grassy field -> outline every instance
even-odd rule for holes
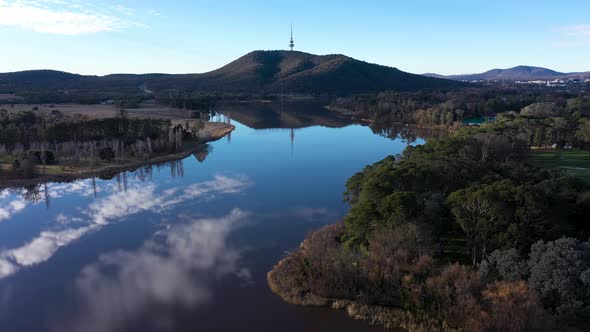
[[[572,175],[579,177],[589,184],[590,184],[590,155],[587,151],[575,150],[540,150],[531,152],[530,157],[531,164],[541,167],[552,168],[562,168]]]
[[[30,111],[36,108],[38,113],[43,114],[50,114],[53,110],[58,110],[66,116],[82,115],[89,118],[105,118],[117,116],[119,108],[114,105],[93,105],[71,104],[15,104],[13,105],[0,105],[0,109],[5,109],[11,113],[15,113],[23,111]],[[142,103],[138,108],[126,109],[128,116],[132,117],[153,118],[158,118],[169,119],[173,121],[178,120],[190,119],[193,111],[179,109],[156,104],[153,100],[149,100]]]

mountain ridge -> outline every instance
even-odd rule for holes
[[[423,76],[458,80],[464,80],[468,81],[477,80],[491,81],[496,80],[544,80],[570,78],[582,76],[583,77],[590,77],[590,72],[574,72],[566,73],[557,71],[542,67],[521,65],[504,69],[492,69],[482,73],[453,75],[441,75],[434,73],[428,73],[422,74]]]
[[[143,85],[148,86],[150,90],[161,90],[175,88],[209,92],[268,93],[304,93],[341,95],[384,91],[389,90],[415,90],[437,88],[452,88],[462,85],[451,80],[432,78],[404,72],[396,68],[370,63],[339,54],[317,55],[296,51],[253,51],[215,70],[203,73],[187,74],[113,74],[101,76],[73,74],[59,71],[43,70],[0,73],[0,90],[47,89],[82,89],[114,87],[127,88]]]

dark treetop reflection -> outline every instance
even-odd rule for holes
[[[322,112],[320,124],[340,123],[335,128],[313,126],[313,115],[305,115],[303,125],[295,128],[255,130],[238,123],[232,139],[215,142],[207,152],[165,165],[118,174],[112,178],[82,180],[64,184],[54,183],[22,189],[0,191],[0,331],[178,331],[185,330],[300,331],[329,330],[352,331],[371,331],[380,329],[347,318],[343,313],[290,306],[271,293],[266,286],[266,273],[289,250],[296,247],[309,231],[339,220],[348,209],[342,200],[345,180],[361,168],[390,154],[398,154],[411,142],[421,143],[421,139],[404,134],[410,141],[397,138],[396,130],[376,130],[384,136],[374,134],[370,128],[357,125],[347,125]],[[303,109],[296,115],[282,114],[281,119],[298,119],[310,112]]]

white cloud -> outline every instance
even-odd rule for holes
[[[133,188],[126,191],[118,192],[108,196],[93,203],[88,207],[88,216],[93,223],[101,225],[106,224],[111,220],[118,219],[143,211],[149,210],[157,206],[159,201],[166,199],[165,195],[159,197],[155,197],[155,186],[150,184],[139,188]]]
[[[15,26],[27,30],[42,33],[66,35],[80,35],[119,30],[133,25],[133,23],[125,19],[120,15],[129,16],[132,10],[121,6],[105,11],[87,3],[62,0],[40,0],[34,1],[10,0],[0,0],[0,25]]]
[[[17,200],[10,202],[9,207],[14,211],[19,211],[25,208],[26,207],[26,203],[21,199],[17,199]]]
[[[1,191],[0,192],[0,199],[2,199],[10,196],[11,195],[10,190],[6,189]]]
[[[0,260],[0,276],[6,276],[10,275],[14,273],[18,270],[18,266],[17,265],[7,260],[1,259]]]
[[[79,180],[74,182],[66,183],[52,183],[47,185],[49,194],[51,199],[60,198],[68,194],[74,194],[79,195],[84,197],[88,197],[94,195],[95,191],[99,193],[102,189],[97,185],[93,187],[92,180]]]
[[[170,189],[157,193],[155,184],[138,184],[134,187],[122,192],[114,192],[107,196],[92,203],[82,211],[82,216],[70,217],[60,213],[56,218],[53,229],[44,231],[27,243],[20,247],[0,252],[0,279],[15,273],[21,268],[35,265],[49,260],[60,248],[70,244],[90,232],[98,230],[110,223],[122,220],[131,215],[146,211],[154,213],[165,211],[180,203],[195,199],[210,200],[221,194],[233,194],[242,192],[250,185],[246,177],[230,177],[223,175],[215,175],[212,180],[205,181],[177,189]],[[0,221],[25,208],[25,201],[19,198],[19,201],[13,201],[7,204],[9,208],[0,208]],[[79,192],[85,192],[87,188],[83,186],[67,187]]]
[[[24,246],[10,252],[9,258],[10,256],[19,266],[30,266],[47,260],[61,247],[70,243],[95,228],[95,225],[73,229],[66,229],[58,232],[46,231],[42,232],[39,237],[36,238]]]
[[[249,269],[240,265],[241,255],[237,249],[230,247],[227,243],[228,236],[243,223],[248,214],[241,210],[235,209],[224,217],[191,220],[186,224],[174,225],[158,234],[156,238],[148,241],[136,251],[118,251],[100,256],[98,263],[85,267],[77,281],[77,290],[80,297],[81,316],[72,324],[72,331],[93,332],[118,330],[141,315],[153,305],[162,307],[181,306],[189,308],[206,303],[213,296],[212,285],[217,278],[233,275],[248,283],[252,277]],[[166,316],[166,312],[160,310],[150,316],[156,324],[162,321],[160,315]]]
[[[162,199],[157,203],[164,209],[181,202],[197,198],[199,198],[207,200],[214,199],[217,194],[230,194],[242,192],[245,189],[251,184],[245,176],[232,177],[216,174],[212,180],[194,184],[188,186],[181,191],[180,195],[172,199]],[[170,195],[176,192],[175,188],[167,191]]]
[[[135,15],[135,9],[127,7],[123,5],[119,4],[110,7],[114,10],[128,16],[132,16]]]
[[[155,212],[159,212],[186,201],[198,198],[204,200],[209,200],[213,199],[220,194],[232,194],[241,192],[249,186],[249,181],[244,177],[230,177],[218,174],[211,180],[193,184],[181,189],[169,189],[157,194],[153,184],[144,185],[133,188],[126,191],[113,194],[90,205],[87,214],[97,224],[105,224],[114,219],[119,219],[138,212],[151,210]]]
[[[589,41],[590,39],[590,24],[578,24],[580,25],[576,25],[565,27],[561,30],[568,36],[575,37],[587,38]]]
[[[559,35],[559,39],[555,42],[553,44],[558,47],[577,47],[590,45],[590,24],[580,24],[576,25],[573,25],[561,27],[556,30]]]
[[[8,202],[5,202],[6,198],[0,195],[0,222],[10,219],[13,215],[23,210],[26,206],[26,201],[22,198],[17,198]]]
[[[149,9],[147,12],[148,15],[155,16],[161,16],[161,13],[155,9]]]

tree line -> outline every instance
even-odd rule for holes
[[[199,131],[203,126],[203,122],[199,120],[190,121],[183,125],[172,126],[170,120],[128,117],[123,110],[114,118],[76,120],[66,119],[57,110],[48,116],[43,116],[31,111],[15,113],[0,112],[0,160],[12,162],[14,171],[28,177],[33,176],[34,165],[58,164],[75,166],[81,162],[93,165],[99,161],[118,161],[125,158],[138,158],[145,159],[155,154],[174,152],[182,149],[183,142],[188,139],[198,139]]]
[[[585,93],[576,93],[542,89],[515,87],[504,88],[498,87],[477,87],[443,91],[398,92],[394,91],[361,95],[335,99],[330,105],[332,109],[345,111],[359,117],[382,123],[394,122],[411,123],[427,126],[448,125],[468,119],[495,116],[500,113],[512,111],[518,112],[522,109],[532,104],[550,102],[556,111],[563,115],[579,112],[584,116],[590,116],[590,97]]]

